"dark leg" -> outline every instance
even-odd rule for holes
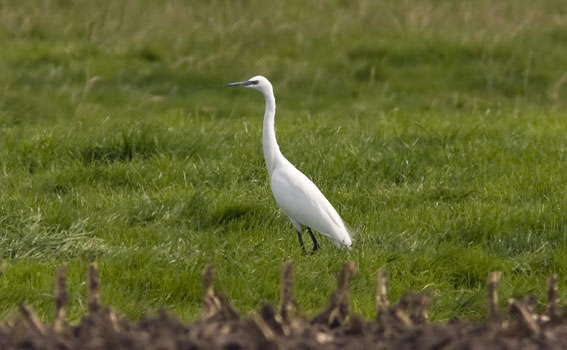
[[[310,235],[314,245],[313,246],[313,252],[315,252],[318,248],[319,246],[317,241],[310,227],[307,227],[308,231]]]
[[[302,235],[300,230],[297,230],[297,231],[299,242],[303,252],[305,252],[305,249],[304,244],[302,239]]]

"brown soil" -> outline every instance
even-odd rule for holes
[[[567,317],[565,311],[557,307],[556,276],[549,279],[547,308],[541,315],[535,312],[535,302],[533,298],[509,301],[510,312],[506,318],[497,312],[497,289],[500,273],[490,273],[487,285],[490,308],[489,318],[482,322],[472,323],[453,320],[446,324],[428,323],[426,311],[429,301],[428,295],[406,293],[396,305],[391,306],[387,300],[388,280],[385,271],[379,271],[377,301],[378,315],[374,321],[368,321],[348,311],[348,291],[351,278],[355,271],[355,266],[352,262],[345,265],[338,278],[338,286],[329,299],[327,307],[311,320],[295,314],[296,301],[293,296],[292,281],[292,263],[285,264],[282,275],[281,288],[282,301],[278,310],[266,304],[250,317],[242,318],[213,287],[213,267],[206,267],[203,276],[205,290],[202,316],[200,320],[191,324],[186,324],[163,312],[152,318],[133,322],[119,318],[111,308],[102,308],[99,302],[97,265],[92,265],[89,271],[88,313],[76,327],[65,322],[65,306],[66,296],[64,268],[59,269],[55,288],[56,314],[53,325],[46,325],[28,305],[21,305],[21,317],[0,324],[0,349],[223,349],[227,350],[250,349],[567,349]]]

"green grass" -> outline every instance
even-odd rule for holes
[[[201,269],[210,262],[217,265],[217,284],[240,311],[249,312],[265,302],[277,303],[280,267],[289,259],[295,259],[296,294],[303,312],[312,315],[320,309],[335,286],[340,265],[352,258],[359,268],[352,284],[351,307],[368,317],[374,317],[375,273],[380,266],[390,270],[392,299],[397,300],[404,290],[427,291],[433,296],[431,318],[443,321],[455,316],[476,320],[487,314],[484,286],[488,271],[502,270],[501,300],[535,292],[544,303],[546,277],[557,271],[562,295],[567,297],[567,72],[567,11],[562,0],[528,1],[338,1],[305,3],[293,0],[278,4],[264,1],[76,1],[0,0],[0,319],[12,314],[25,299],[50,319],[54,311],[52,292],[55,269],[64,262],[69,265],[70,319],[77,320],[86,312],[85,277],[89,262],[98,261],[101,271],[103,301],[133,319],[163,307],[188,320],[198,318],[201,302]],[[256,92],[222,88],[224,83],[245,79],[260,73],[272,79],[278,103],[277,130],[282,153],[320,187],[356,234],[352,252],[339,251],[321,237],[322,248],[316,255],[302,255],[293,229],[272,198],[261,152],[262,98]]]

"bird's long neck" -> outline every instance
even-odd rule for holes
[[[282,160],[283,156],[277,143],[275,132],[275,111],[276,107],[274,93],[270,91],[270,93],[265,94],[266,104],[263,125],[263,151],[267,169],[270,176],[280,160]]]

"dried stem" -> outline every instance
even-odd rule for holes
[[[107,317],[113,330],[116,332],[118,332],[120,331],[119,320],[117,315],[114,309],[110,307],[105,310],[105,312]]]
[[[547,293],[547,307],[546,312],[552,322],[558,319],[557,305],[558,301],[557,274],[553,274],[548,278]]]
[[[350,261],[344,265],[339,275],[338,282],[338,286],[337,291],[340,291],[339,295],[343,300],[348,294],[349,289],[350,285],[350,282],[353,276],[356,271],[356,265],[354,261]]]
[[[427,318],[427,310],[430,300],[429,296],[425,293],[415,293],[406,291],[398,303],[393,314],[393,315],[403,326],[408,327],[415,324],[420,324],[426,322]]]
[[[412,309],[411,318],[414,323],[422,323],[426,322],[428,318],[427,313],[428,308],[430,303],[430,296],[426,293],[422,293],[420,294],[414,295],[412,301],[412,306],[411,304]]]
[[[99,271],[96,262],[94,262],[89,266],[88,275],[88,290],[87,294],[88,308],[89,313],[95,313],[99,312],[100,308],[100,294]]]
[[[211,264],[206,266],[202,273],[203,279],[203,285],[205,292],[205,294],[208,290],[213,288],[214,274],[215,266]]]
[[[498,310],[498,290],[499,284],[501,277],[501,272],[492,272],[488,274],[487,285],[487,289],[489,301],[490,312],[489,316],[490,320],[496,320],[501,319]]]
[[[316,323],[325,324],[330,327],[333,327],[342,324],[347,319],[349,311],[348,308],[348,293],[351,280],[356,270],[356,264],[352,261],[350,261],[344,265],[339,275],[337,288],[331,295],[328,305],[324,311],[315,317],[312,321],[315,325]]]
[[[255,313],[252,317],[253,321],[261,332],[265,339],[269,341],[273,341],[275,337],[274,333],[270,327],[263,319],[260,315],[256,314]]]
[[[65,323],[65,318],[66,312],[65,305],[67,297],[67,293],[65,281],[66,270],[66,266],[62,265],[56,272],[56,281],[54,290],[55,298],[55,307],[56,305],[54,324],[54,329],[56,332],[60,332],[63,330]]]
[[[410,328],[413,324],[412,320],[404,310],[397,308],[396,308],[394,312],[394,317],[406,328]]]
[[[281,284],[281,298],[280,315],[282,319],[285,323],[289,324],[291,320],[290,318],[297,304],[297,302],[293,294],[293,267],[294,263],[290,260],[285,264],[282,272],[280,286]]]
[[[213,286],[214,274],[214,265],[207,265],[202,273],[203,279],[204,293],[203,308],[202,315],[203,319],[214,319],[231,320],[238,319],[239,317],[236,311],[230,306],[228,302],[215,291]]]
[[[215,267],[214,265],[207,265],[203,271],[202,275],[203,277],[204,297],[203,314],[203,318],[209,318],[218,313],[221,307],[220,302],[215,296],[215,292],[213,288],[214,271]]]
[[[539,336],[541,333],[541,329],[537,323],[533,316],[529,311],[527,307],[526,307],[516,300],[513,299],[509,300],[510,310],[510,316],[515,318],[522,325],[527,329],[535,336]]]
[[[20,307],[20,311],[23,315],[24,319],[29,326],[34,329],[38,332],[42,334],[46,334],[47,327],[35,311],[31,305],[23,304]]]
[[[384,268],[380,268],[377,273],[377,286],[376,303],[378,314],[386,313],[388,309],[389,303],[388,297],[389,285],[389,278],[388,273]]]

